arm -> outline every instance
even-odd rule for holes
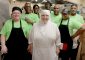
[[[25,21],[28,23],[33,25],[35,23],[33,21],[27,18],[25,18]]]
[[[7,30],[9,22],[6,22],[3,27],[0,33],[1,35],[1,53],[4,54],[2,53],[7,53],[7,48],[5,44],[6,44],[6,40],[7,36],[6,37],[7,33],[8,29]]]
[[[72,39],[73,39],[84,32],[85,30],[85,29],[80,28],[72,37]]]
[[[84,32],[85,28],[84,27],[85,24],[78,22],[74,21],[70,22],[73,23],[72,26],[73,31],[75,28],[76,30],[76,31],[74,35],[72,33],[72,37],[73,39]]]
[[[3,54],[7,53],[7,48],[5,44],[6,39],[4,35],[1,35],[1,53]]]
[[[29,51],[32,55],[33,43],[33,34],[34,36],[33,31],[33,27],[31,31],[32,32],[30,32],[28,40],[29,40],[28,43],[29,44],[28,47],[28,53]]]
[[[57,27],[57,34],[56,45],[56,53],[59,54],[60,50],[61,43],[61,39],[59,29]]]
[[[5,39],[6,39],[4,35],[1,35],[1,46],[5,46]]]

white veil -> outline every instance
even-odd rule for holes
[[[40,10],[39,16],[40,18],[40,22],[43,23],[43,19],[42,21],[41,16],[42,15],[46,14],[50,16],[49,17],[48,21],[51,21],[50,10]]]

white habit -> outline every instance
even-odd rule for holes
[[[50,20],[46,23],[48,24],[44,24],[40,22],[35,24],[34,25],[29,37],[29,44],[33,43],[33,49],[32,56],[32,60],[58,60],[58,56],[56,52],[56,47],[58,47],[61,43],[60,37],[60,33],[56,24],[52,23]]]

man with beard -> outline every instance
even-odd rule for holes
[[[84,22],[83,17],[79,14],[77,14],[78,6],[76,4],[72,4],[74,5],[71,5],[70,14],[70,18],[73,20],[80,21],[78,22],[83,23]]]
[[[74,21],[75,19],[75,21],[80,23],[83,24],[84,22],[84,20],[82,16],[78,14],[77,13],[78,6],[76,4],[72,4],[74,5],[71,5],[70,14],[70,19]],[[78,47],[78,43],[77,42],[79,41],[76,41],[80,38],[76,38],[76,40],[73,40],[73,44],[72,55],[71,59],[74,60],[76,60],[76,58]],[[76,29],[74,29],[73,32],[73,34],[78,30]]]

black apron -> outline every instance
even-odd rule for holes
[[[23,28],[22,30],[21,19],[20,21],[20,28],[14,28],[14,22],[12,20],[12,28],[11,33],[7,41],[6,40],[6,45],[8,49],[8,53],[6,54],[5,55],[4,59],[2,60],[31,60],[31,58],[32,58],[30,53],[28,53],[27,49],[28,45],[28,41],[24,35]]]
[[[62,18],[59,28],[61,36],[61,42],[64,43],[63,50],[61,50],[59,55],[61,59],[62,57],[62,60],[68,60],[71,55],[71,53],[73,42],[71,36],[70,38],[69,29],[68,27],[69,23],[69,18],[67,24],[67,25],[64,25],[62,24],[63,20]]]

